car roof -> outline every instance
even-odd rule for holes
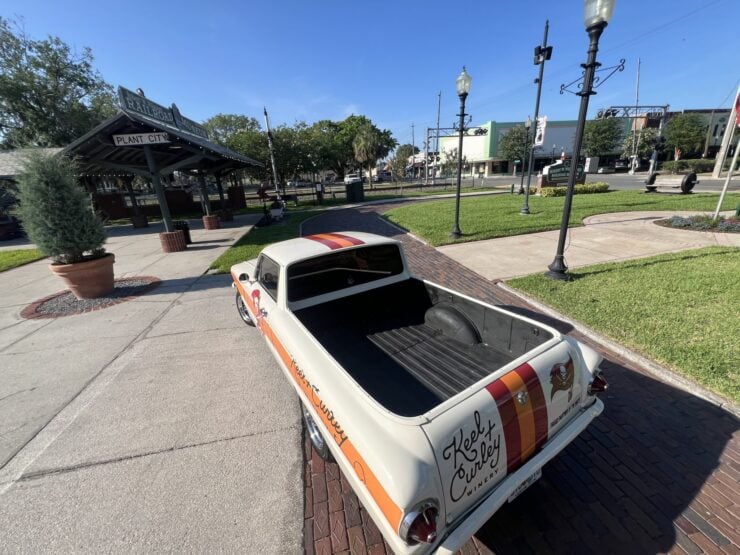
[[[399,244],[396,240],[376,234],[353,231],[345,231],[316,234],[279,242],[266,247],[262,252],[276,262],[284,266],[303,260],[335,251],[346,250],[372,245],[389,244]]]

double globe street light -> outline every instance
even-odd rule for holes
[[[587,62],[581,65],[584,69],[583,86],[581,91],[575,94],[581,97],[580,107],[573,148],[573,154],[567,187],[563,214],[555,258],[548,267],[549,271],[545,273],[548,278],[559,280],[569,280],[570,276],[567,272],[568,268],[564,260],[564,250],[571,210],[574,187],[576,179],[589,101],[589,97],[594,94],[593,85],[595,71],[601,65],[596,60],[599,40],[602,33],[612,16],[615,0],[584,0],[584,22],[590,41],[587,53]]]
[[[457,169],[456,203],[455,208],[455,218],[453,230],[450,234],[451,238],[456,239],[460,238],[462,234],[459,225],[460,197],[461,193],[461,180],[463,149],[463,137],[465,130],[465,102],[470,90],[472,80],[471,76],[467,73],[465,66],[463,66],[463,70],[456,80],[456,86],[458,95],[460,99],[459,128],[458,160]]]

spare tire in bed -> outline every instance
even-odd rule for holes
[[[440,303],[429,308],[426,312],[424,318],[426,325],[431,328],[440,332],[447,337],[468,345],[472,345],[480,343],[480,336],[475,326],[463,313],[453,306],[445,303]]]

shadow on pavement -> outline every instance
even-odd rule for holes
[[[574,442],[544,468],[543,478],[512,503],[506,505],[477,532],[476,539],[497,553],[584,551],[619,553],[645,553],[668,552],[676,542],[690,553],[698,549],[677,525],[687,531],[699,530],[720,546],[731,544],[726,536],[697,512],[694,501],[719,464],[720,456],[738,428],[738,419],[711,404],[680,390],[631,370],[614,361],[605,361],[602,367],[610,384],[603,414]],[[708,498],[709,493],[702,491],[699,500]]]

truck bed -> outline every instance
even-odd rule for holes
[[[498,369],[541,341],[520,343],[519,348],[511,339],[493,344],[484,335],[495,337],[496,333],[481,334],[481,341],[470,345],[425,323],[425,313],[439,301],[453,303],[454,299],[438,295],[420,280],[409,279],[398,283],[300,310],[294,313],[308,330],[362,387],[384,407],[400,416],[415,416],[425,413]],[[472,322],[476,321],[476,310],[482,314],[485,306],[465,307],[466,299],[456,304]],[[495,312],[495,316],[504,327],[508,326],[511,338],[512,317]],[[476,327],[485,333],[485,319],[481,316]]]

